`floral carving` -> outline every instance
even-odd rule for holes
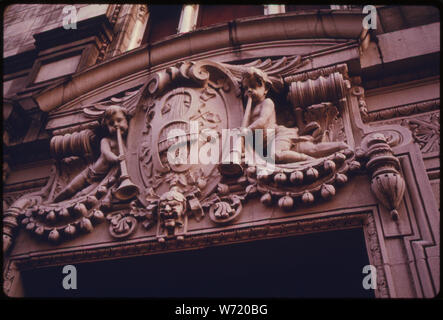
[[[132,215],[121,212],[114,213],[108,214],[107,218],[110,222],[109,229],[110,234],[115,238],[121,238],[126,237],[133,233],[137,225],[137,221]]]
[[[243,207],[242,205],[242,201],[245,200],[245,196],[235,194],[231,194],[231,195],[219,198],[217,197],[211,202],[206,202],[204,206],[209,207],[209,216],[212,221],[218,224],[223,224],[231,222],[237,218],[241,212]]]
[[[377,296],[380,298],[389,298],[390,296],[385,274],[384,269],[384,263],[381,250],[373,214],[368,214],[366,219],[364,223],[364,232],[366,233],[368,241],[368,247],[367,247],[370,259],[371,264],[375,265],[377,272]]]
[[[438,112],[436,113],[432,113],[425,116],[413,118],[408,119],[403,121],[403,124],[408,126],[412,132],[415,141],[419,146],[423,153],[434,152],[440,152],[440,113]]]

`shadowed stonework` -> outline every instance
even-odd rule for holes
[[[194,5],[161,6],[137,4],[83,5],[13,5],[6,7],[4,24],[3,215],[4,291],[8,296],[255,297],[321,297],[430,298],[439,293],[439,242],[440,104],[439,89],[440,27],[438,9],[430,6],[342,6],[250,5],[217,7]],[[63,282],[63,266],[76,265],[78,282],[70,291]],[[120,271],[132,269],[123,282]],[[138,280],[144,272],[156,275]]]
[[[73,296],[134,297],[282,297],[341,298],[352,297],[367,298],[373,297],[373,291],[363,289],[361,268],[369,262],[364,250],[365,246],[362,230],[352,229],[291,237],[280,238],[187,251],[120,260],[77,265],[78,277],[78,289]],[[27,271],[22,274],[27,296],[62,297],[71,297],[73,293],[65,290],[60,285],[63,275],[59,266],[46,269]],[[211,280],[202,282],[194,280],[200,278]],[[131,272],[127,272],[127,265],[131,265]],[[93,271],[101,270],[99,274]],[[49,283],[47,279],[54,280]]]

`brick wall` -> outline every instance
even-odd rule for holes
[[[59,5],[49,4],[15,4],[7,7],[4,13],[4,48],[3,57],[9,57],[27,51],[34,49],[34,40],[33,35],[41,32],[62,26],[64,17],[67,15],[63,13],[63,8],[66,4]],[[106,13],[107,5],[74,4],[77,10],[79,21],[99,14]]]

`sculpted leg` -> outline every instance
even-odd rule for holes
[[[341,150],[349,148],[347,144],[343,142],[325,142],[314,144],[311,142],[300,142],[298,148],[299,151],[307,154],[316,158],[324,157]]]
[[[288,151],[282,151],[276,152],[276,156],[275,154],[277,164],[278,163],[288,163],[304,161],[313,159],[312,157],[306,154],[297,152],[290,150],[286,150]]]
[[[62,201],[67,199],[82,189],[87,186],[87,181],[86,177],[87,173],[87,169],[86,169],[78,175],[58,194],[54,200],[56,202]]]

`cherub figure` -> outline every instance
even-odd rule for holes
[[[100,142],[100,155],[98,159],[79,174],[55,197],[54,201],[57,202],[65,200],[71,197],[81,190],[91,184],[102,180],[107,174],[112,167],[120,161],[124,159],[124,155],[118,156],[117,128],[120,128],[122,135],[126,134],[128,127],[127,113],[125,109],[116,105],[111,105],[104,112],[102,121],[102,125],[107,132],[107,136],[103,137]]]
[[[270,89],[272,84],[265,72],[251,66],[242,76],[242,85],[245,91],[245,96],[252,98],[252,109],[247,128],[252,130],[261,129],[275,129],[275,163],[290,163],[303,161],[326,156],[343,149],[350,148],[345,142],[329,142],[313,143],[313,136],[299,136],[297,127],[289,128],[277,124],[276,119],[275,105],[271,98],[267,98],[267,94]],[[264,137],[264,144],[267,138]]]

